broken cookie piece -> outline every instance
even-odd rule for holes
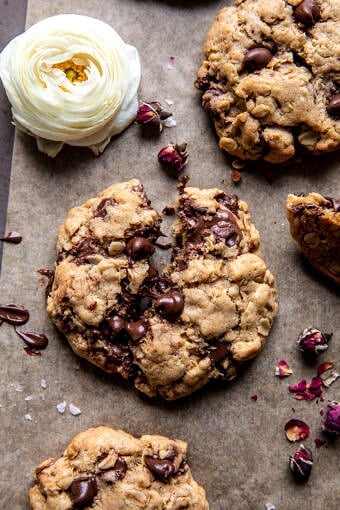
[[[307,195],[297,195],[289,194],[287,198],[286,207],[287,217],[289,222],[291,235],[297,243],[300,250],[315,269],[333,280],[335,283],[340,284],[340,200],[329,197],[325,197],[317,193],[310,193]]]

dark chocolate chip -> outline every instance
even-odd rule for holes
[[[97,248],[96,245],[95,240],[89,237],[86,237],[78,242],[70,251],[70,255],[74,256],[77,262],[81,264],[85,262],[88,256],[95,254]]]
[[[12,231],[8,233],[6,237],[0,238],[0,241],[9,242],[9,243],[18,244],[22,241],[22,237],[20,233],[13,231]]]
[[[136,341],[140,340],[143,336],[145,336],[147,329],[147,324],[145,320],[141,319],[135,322],[131,321],[126,323],[126,331],[129,335],[132,340],[132,341]]]
[[[268,48],[262,47],[256,47],[249,50],[246,54],[243,61],[243,65],[246,70],[250,71],[254,71],[259,70],[267,66],[267,65],[271,60],[273,56],[271,52]]]
[[[224,359],[226,355],[229,351],[229,344],[225,343],[216,343],[218,344],[214,345],[208,355],[210,359],[212,364],[215,364],[219,362]]]
[[[21,306],[13,304],[0,304],[0,323],[3,321],[15,326],[18,325],[22,325],[27,322],[29,318],[29,314],[28,310]]]
[[[126,252],[129,257],[134,260],[140,260],[148,258],[155,252],[155,248],[151,241],[142,237],[134,237],[127,242],[126,248]]]
[[[327,111],[330,116],[335,118],[339,118],[340,116],[340,94],[335,94],[329,102],[327,106]]]
[[[184,295],[178,291],[173,291],[162,295],[157,298],[155,304],[155,308],[156,312],[164,318],[171,322],[172,322],[179,318],[183,311],[184,305]]]
[[[15,328],[15,330],[18,335],[25,343],[30,350],[34,352],[36,350],[42,350],[46,348],[48,344],[48,339],[45,335],[41,333],[29,332],[23,332]]]
[[[122,318],[117,315],[116,315],[112,317],[111,317],[106,320],[106,325],[108,326],[110,335],[114,337],[120,334],[124,329],[126,325],[126,321]]]
[[[145,460],[147,466],[157,479],[165,483],[169,481],[170,476],[174,474],[175,469],[173,464],[170,460],[166,459],[161,459],[157,457],[147,456],[146,455]]]
[[[81,477],[73,481],[70,487],[71,497],[74,508],[82,508],[91,504],[98,491],[97,482],[95,476],[89,477]]]
[[[304,0],[298,5],[294,11],[294,16],[297,21],[305,25],[309,26],[313,25],[320,20],[321,14],[320,6],[318,4],[315,0]]]

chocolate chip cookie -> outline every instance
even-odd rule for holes
[[[118,509],[169,510],[181,509],[204,510],[209,509],[204,490],[193,478],[187,460],[187,445],[184,441],[171,439],[161,436],[153,435],[133,436],[123,431],[103,426],[92,428],[75,436],[61,458],[49,458],[38,466],[35,471],[35,485],[28,491],[32,510],[68,510],[82,508],[106,510]]]
[[[314,268],[333,280],[335,283],[340,284],[340,200],[329,197],[324,197],[317,193],[311,193],[307,195],[288,195],[286,206],[291,235],[297,243],[300,250],[305,256]]]
[[[266,267],[259,249],[259,235],[251,221],[247,204],[234,195],[229,195],[218,189],[181,188],[177,206],[178,218],[174,225],[174,242],[170,265],[160,274],[149,259],[155,251],[160,230],[160,216],[153,210],[142,186],[136,179],[125,183],[115,184],[81,206],[72,209],[59,231],[57,264],[48,297],[47,310],[53,322],[66,337],[75,352],[109,373],[118,373],[124,378],[133,382],[138,389],[151,397],[160,396],[170,400],[188,395],[213,379],[229,380],[235,377],[237,368],[240,363],[253,357],[262,349],[277,311],[276,296],[273,277]]]
[[[340,149],[340,96],[339,92],[340,72],[340,4],[333,0],[236,0],[235,5],[226,7],[219,12],[208,33],[204,46],[204,59],[198,73],[196,86],[203,91],[202,105],[211,115],[219,140],[219,146],[233,156],[245,160],[255,160],[262,158],[271,163],[282,163],[292,158],[298,149],[306,150],[314,154],[319,154]]]

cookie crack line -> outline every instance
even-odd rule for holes
[[[217,14],[206,37],[203,50],[204,57],[195,82],[196,87],[202,91],[202,106],[211,116],[219,141],[219,147],[240,160],[253,160],[262,159],[270,163],[279,164],[291,160],[300,153],[310,153],[318,155],[339,149],[340,143],[340,99],[338,83],[340,79],[337,55],[340,50],[339,23],[334,16],[335,5],[330,1],[304,0],[294,7],[284,0],[274,0],[269,3],[262,0],[246,0],[224,8]]]
[[[151,397],[160,396],[170,401],[188,395],[213,379],[228,380],[234,378],[239,364],[255,356],[262,350],[277,311],[276,292],[273,276],[267,268],[259,250],[259,235],[251,220],[247,204],[235,195],[229,195],[217,188],[207,189],[181,187],[177,201],[177,217],[173,224],[174,243],[170,262],[161,274],[149,261],[155,251],[160,233],[161,217],[152,207],[143,187],[136,178],[126,182],[114,184],[83,204],[70,210],[65,221],[58,230],[57,257],[54,273],[48,270],[47,311],[52,321],[67,339],[75,353],[109,373],[118,374],[135,385],[137,389]],[[104,256],[101,247],[108,246]]]

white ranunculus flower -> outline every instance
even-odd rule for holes
[[[140,80],[140,65],[138,53],[135,47],[125,44],[119,35],[107,24],[97,19],[80,15],[66,14],[55,16],[42,20],[14,39],[4,48],[0,55],[0,75],[12,108],[13,119],[17,127],[36,137],[39,149],[53,157],[60,151],[64,143],[76,146],[89,146],[97,156],[103,151],[113,135],[118,134],[130,124],[136,116],[138,105],[137,92]]]

